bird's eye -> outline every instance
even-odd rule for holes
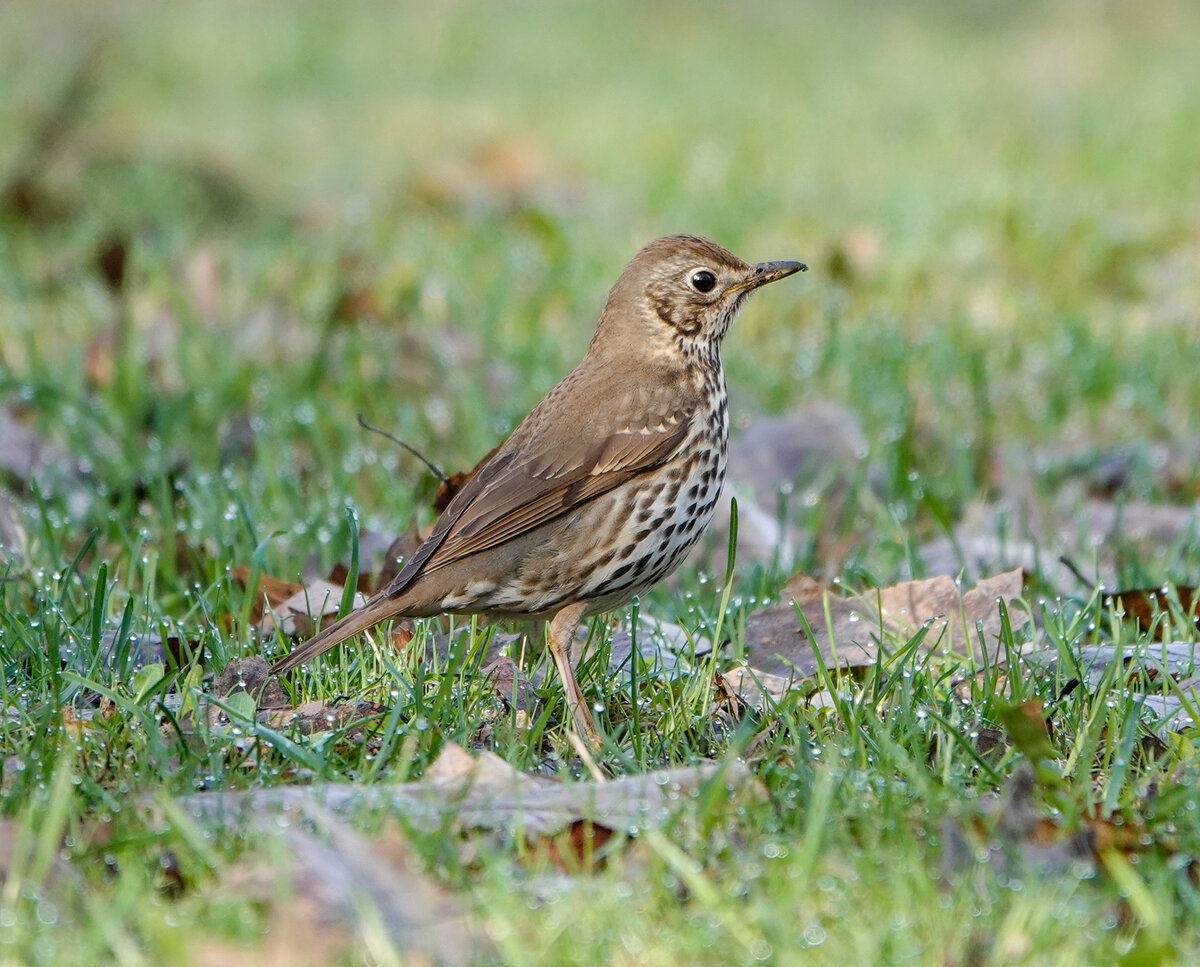
[[[716,278],[713,273],[705,270],[701,270],[693,274],[690,281],[693,288],[702,293],[708,293],[713,289],[716,283]]]

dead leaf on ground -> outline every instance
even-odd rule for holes
[[[1039,786],[1032,767],[1024,765],[1015,772],[998,799],[992,800],[980,812],[964,819],[948,818],[943,827],[941,864],[944,874],[953,880],[977,863],[990,868],[1004,879],[1019,878],[1030,871],[1042,874],[1061,873],[1081,863],[1097,869],[1105,868],[1105,857],[1113,851],[1124,856],[1153,853],[1170,857],[1177,850],[1174,842],[1155,835],[1137,818],[1108,818],[1089,808],[1065,816],[1060,807],[1049,816],[1038,801]]]
[[[327,582],[335,586],[344,587],[349,576],[349,567],[344,563],[340,561],[334,564],[326,578]],[[356,591],[364,595],[369,595],[373,589],[371,576],[369,570],[360,570],[357,575],[356,582]]]
[[[744,666],[736,666],[720,675],[721,686],[729,696],[760,710],[767,707],[768,702],[779,702],[792,686],[793,680],[791,676],[785,677],[764,672]]]
[[[386,587],[399,573],[402,567],[402,562],[408,560],[420,546],[424,539],[432,529],[432,525],[424,529],[419,526],[416,512],[411,517],[409,527],[389,544],[384,554],[375,582],[377,588]]]
[[[502,442],[493,448],[469,471],[450,474],[441,484],[435,494],[432,505],[434,512],[438,514],[442,513],[457,494],[466,484],[498,451],[502,445]]]
[[[283,605],[289,598],[304,589],[302,584],[281,579],[265,574],[260,574],[256,588],[253,593],[254,602],[250,615],[251,622],[257,623],[262,619],[264,600],[268,609]],[[231,572],[231,577],[246,588],[250,579],[250,566],[243,565],[234,568]]]
[[[1164,587],[1120,590],[1106,599],[1106,603],[1117,612],[1132,617],[1144,633],[1153,633],[1154,640],[1163,640],[1164,636],[1175,631],[1177,622],[1188,623],[1200,630],[1200,601],[1194,588],[1177,584],[1171,588]]]
[[[869,666],[876,662],[882,642],[890,650],[886,635],[905,641],[928,625],[928,630],[917,650],[923,655],[933,650],[968,655],[976,662],[996,662],[1001,649],[997,640],[1003,626],[998,600],[1016,599],[1023,587],[1023,571],[1017,570],[987,578],[965,594],[949,576],[905,582],[870,594],[841,597],[831,594],[806,575],[795,575],[784,588],[783,601],[749,616],[745,640],[755,672],[795,679],[813,677],[819,666],[814,644],[824,666],[847,668]],[[1030,618],[1020,610],[1008,610],[1013,632],[1019,632]],[[801,610],[813,635],[811,639],[797,617],[796,608]],[[982,626],[982,646],[976,627]]]
[[[262,633],[267,634],[278,628],[288,635],[312,635],[319,625],[336,617],[340,609],[344,588],[321,579],[308,584],[277,605],[273,605],[262,617],[258,627]],[[356,592],[352,604],[353,609],[366,603],[366,596]]]
[[[101,652],[108,660],[117,650],[119,645],[127,651],[128,659],[138,666],[155,663],[169,664],[178,668],[195,661],[203,664],[205,655],[198,639],[169,634],[165,637],[157,632],[131,633],[123,644],[118,643],[118,629],[105,629],[101,634]]]
[[[306,816],[314,831],[292,824],[285,837],[286,857],[249,857],[227,870],[217,886],[223,895],[241,896],[267,906],[267,929],[252,947],[212,941],[201,944],[199,962],[213,966],[244,963],[284,965],[337,962],[359,942],[363,930],[381,927],[406,962],[456,965],[476,961],[492,951],[492,943],[460,898],[425,873],[401,834],[392,827],[370,838],[327,814]]]
[[[1064,692],[1077,683],[1092,689],[1099,687],[1115,661],[1120,660],[1123,667],[1114,680],[1115,687],[1133,701],[1141,704],[1149,728],[1158,740],[1166,741],[1170,733],[1186,732],[1196,727],[1192,711],[1200,706],[1200,667],[1197,653],[1200,643],[1183,641],[1129,646],[1085,646],[1075,650],[1073,667],[1062,668],[1062,658],[1056,650],[1037,651],[1023,658],[1025,662],[1049,675],[1057,674],[1064,683]]]
[[[320,701],[310,701],[293,708],[277,709],[265,709],[258,714],[256,721],[277,730],[295,727],[301,734],[306,735],[337,729],[342,729],[351,724],[380,716],[388,711],[386,707],[371,701],[337,703],[331,704]],[[346,742],[360,741],[366,734],[364,728],[357,728],[344,735]]]
[[[964,569],[968,576],[998,569],[1021,568],[1038,574],[1041,580],[1065,594],[1079,592],[1079,578],[1059,558],[1095,560],[1095,573],[1089,572],[1089,583],[1115,586],[1123,561],[1142,561],[1168,547],[1195,540],[1200,524],[1196,505],[1155,504],[1141,501],[1088,500],[1080,511],[1079,496],[1066,494],[1059,505],[1048,506],[1034,494],[1025,494],[1008,502],[976,507],[952,534],[929,542],[918,549],[918,556],[929,571],[957,572]],[[1021,472],[1027,476],[1026,461]]]
[[[709,763],[617,778],[606,783],[580,782],[563,783],[515,770],[496,755],[486,752],[474,757],[455,743],[446,743],[441,754],[420,781],[405,784],[360,786],[332,782],[257,790],[200,793],[183,798],[182,804],[196,819],[235,825],[249,819],[291,815],[295,820],[321,810],[351,814],[358,809],[384,809],[420,829],[441,830],[447,821],[461,830],[503,830],[533,836],[553,836],[580,820],[628,834],[663,824],[711,781],[722,782],[730,795],[759,795],[761,786],[742,763]]]
[[[497,696],[513,710],[518,728],[528,727],[536,715],[537,699],[536,688],[514,660],[506,656],[500,656],[483,668],[479,674],[489,680]]]

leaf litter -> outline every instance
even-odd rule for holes
[[[490,751],[474,756],[454,742],[447,742],[419,781],[395,784],[356,785],[328,782],[243,791],[202,792],[182,798],[175,805],[194,823],[283,837],[286,857],[267,874],[258,858],[225,874],[232,889],[278,898],[279,879],[313,911],[311,923],[328,925],[336,942],[346,943],[343,921],[379,925],[402,951],[429,956],[435,963],[456,964],[474,960],[491,949],[491,942],[471,904],[423,871],[393,821],[381,835],[370,836],[349,825],[368,813],[385,814],[410,829],[439,834],[487,831],[539,842],[564,833],[567,840],[551,845],[552,856],[567,848],[577,858],[608,844],[613,836],[630,837],[665,824],[712,783],[721,783],[731,795],[763,795],[759,782],[741,762],[707,763],[596,782],[563,782],[519,771]],[[290,922],[289,907],[276,899],[272,914]]]
[[[736,693],[756,677],[776,692],[786,691],[787,683],[810,680],[821,669],[869,667],[892,654],[892,641],[915,642],[918,654],[957,654],[980,664],[995,663],[1004,650],[1000,641],[1006,618],[1014,636],[1030,622],[1024,609],[1006,607],[1021,594],[1024,578],[1020,569],[981,580],[976,587],[963,593],[953,579],[947,576],[904,582],[867,595],[837,596],[803,573],[793,576],[784,587],[781,601],[749,615],[744,641],[752,666],[738,670],[726,679]]]

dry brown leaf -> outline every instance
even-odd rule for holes
[[[320,701],[311,701],[292,708],[282,709],[268,708],[259,713],[257,721],[274,729],[297,727],[300,733],[306,735],[343,728],[350,724],[383,714],[387,711],[386,707],[374,702],[342,703],[330,704]],[[356,741],[365,733],[355,728],[345,737],[349,741]]]
[[[1056,649],[1048,649],[1023,656],[1023,661],[1049,675],[1057,675],[1066,687],[1077,687],[1073,682],[1093,689],[1098,687],[1115,661],[1122,661],[1123,667],[1115,682],[1125,689],[1129,697],[1142,705],[1143,714],[1152,713],[1148,725],[1156,739],[1142,738],[1146,742],[1166,741],[1170,733],[1185,732],[1196,727],[1191,711],[1200,701],[1200,678],[1197,651],[1200,647],[1197,642],[1183,641],[1131,646],[1084,646],[1076,650],[1074,663],[1068,668],[1061,668],[1061,657]],[[1154,688],[1156,683],[1162,683],[1161,691]]]
[[[386,587],[397,575],[401,569],[403,561],[408,559],[419,547],[432,528],[432,524],[423,529],[419,526],[416,513],[411,517],[409,526],[405,532],[392,541],[387,548],[375,582],[377,588]]]
[[[200,945],[200,964],[277,964],[281,967],[314,963],[336,963],[361,942],[361,933],[350,926],[373,928],[377,923],[403,956],[404,963],[456,965],[476,960],[491,951],[491,943],[457,897],[422,871],[405,839],[391,826],[378,836],[367,837],[327,815],[319,817],[315,834],[292,825],[287,834],[288,857],[267,861],[261,854],[235,865],[222,877],[219,888],[223,894],[243,897],[268,907],[267,930],[253,945],[241,946],[226,942],[207,942]]]
[[[722,685],[729,695],[750,706],[760,709],[767,707],[768,700],[778,702],[792,685],[792,678],[774,675],[743,666],[738,666],[721,674],[720,679]]]
[[[561,783],[548,778],[519,772],[490,752],[475,757],[450,741],[419,782],[391,785],[354,786],[343,783],[322,783],[257,790],[208,792],[183,798],[182,803],[198,819],[228,824],[289,814],[299,818],[313,812],[352,812],[357,809],[382,809],[405,818],[415,828],[441,830],[449,820],[459,829],[506,830],[537,837],[557,834],[579,820],[627,833],[661,825],[709,781],[722,781],[731,795],[760,795],[762,787],[742,763],[709,763],[617,778],[606,783],[580,782]]]
[[[934,649],[969,655],[976,661],[995,662],[999,651],[997,637],[1001,629],[1001,615],[997,599],[1011,600],[1021,593],[1024,573],[1019,569],[988,578],[963,595],[949,576],[905,582],[879,591],[874,595],[840,597],[832,595],[806,575],[798,574],[786,584],[782,601],[749,616],[745,640],[756,672],[793,678],[813,676],[819,666],[813,644],[826,667],[854,668],[875,664],[882,639],[890,635],[904,642],[927,625],[928,631],[918,650],[925,654]],[[1023,611],[1009,611],[1014,633],[1030,620]],[[798,606],[814,635],[811,641],[795,612]],[[984,646],[981,650],[976,625],[982,625]]]
[[[327,583],[343,588],[349,576],[349,567],[344,563],[340,561],[334,564],[326,577]],[[373,589],[370,572],[360,569],[356,579],[356,591],[365,595],[370,594]]]
[[[1163,587],[1121,590],[1114,593],[1106,602],[1110,607],[1133,618],[1143,633],[1153,633],[1154,640],[1163,640],[1165,635],[1174,633],[1176,625],[1177,606],[1195,628],[1200,628],[1200,598],[1193,587],[1175,585],[1173,591]]]
[[[287,635],[311,635],[323,619],[335,617],[339,611],[343,594],[343,588],[322,579],[318,579],[301,588],[281,603],[273,606],[262,617],[259,627],[264,634],[269,633],[278,627]],[[356,591],[352,606],[356,608],[365,603],[366,597]]]
[[[537,701],[536,691],[533,684],[516,663],[509,657],[501,656],[480,670],[480,675],[489,680],[495,693],[514,711],[518,726],[525,727],[530,723]]]
[[[432,506],[435,513],[441,514],[461,489],[498,451],[502,444],[498,444],[488,453],[469,471],[450,474],[441,484],[435,494]]]
[[[258,585],[254,592],[254,604],[251,614],[251,621],[256,623],[262,618],[264,599],[268,608],[273,608],[281,605],[295,594],[303,589],[303,585],[262,574],[259,578]],[[233,568],[230,576],[245,588],[250,580],[250,566],[243,565]]]

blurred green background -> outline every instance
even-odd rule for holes
[[[972,499],[1001,487],[999,466],[1147,441],[1191,441],[1200,363],[1200,9],[1188,1],[1140,3],[630,3],[7,4],[0,18],[0,176],[8,183],[0,255],[0,389],[33,427],[86,460],[106,500],[90,521],[125,520],[138,504],[119,495],[161,479],[190,492],[185,510],[141,506],[150,527],[220,533],[233,493],[263,531],[292,530],[303,550],[336,523],[347,498],[383,528],[402,518],[428,483],[418,465],[354,425],[356,412],[398,433],[450,469],[470,467],[581,354],[606,288],[639,245],[666,231],[707,233],[748,259],[805,258],[814,270],[800,283],[755,301],[726,345],[736,420],[831,398],[862,421],[870,461],[883,468],[885,527],[897,515],[920,535],[946,528]],[[119,288],[106,284],[101,255],[115,248],[127,271]],[[884,577],[901,567],[901,554],[862,557]],[[220,472],[230,491],[214,497],[208,478]]]
[[[733,643],[690,674],[628,686],[591,668],[582,677],[624,749],[605,764],[630,773],[744,753],[768,797],[706,792],[657,856],[639,837],[593,876],[547,876],[522,841],[474,840],[463,862],[446,830],[411,837],[423,863],[470,900],[510,964],[741,963],[803,949],[807,963],[1088,964],[1195,962],[1197,820],[1195,728],[1149,742],[1157,699],[1147,684],[1114,660],[1101,686],[1065,682],[1080,644],[1158,647],[1100,606],[1100,555],[1124,586],[1195,585],[1200,563],[1195,509],[1200,488],[1200,2],[1124,2],[394,3],[0,2],[0,658],[4,666],[0,840],[17,842],[0,943],[13,962],[159,962],[230,963],[205,938],[306,942],[223,875],[239,853],[262,854],[257,833],[232,845],[191,821],[177,801],[164,824],[127,804],[318,778],[369,782],[417,777],[449,738],[492,749],[523,770],[571,772],[550,688],[531,732],[504,709],[477,664],[418,663],[434,639],[431,621],[407,653],[360,647],[308,667],[292,697],[378,699],[391,709],[363,743],[347,729],[272,739],[220,724],[182,743],[159,733],[168,697],[198,701],[228,658],[290,646],[256,637],[238,564],[291,580],[349,558],[348,503],[377,549],[425,509],[436,482],[418,461],[356,425],[359,412],[453,471],[472,467],[582,355],[607,288],[640,245],[663,232],[707,233],[746,259],[804,259],[812,271],[755,296],[724,347],[734,426],[819,403],[844,416],[845,443],[791,499],[796,558],[740,571],[725,615],[721,584],[690,571],[640,601],[641,615],[679,621],[689,636],[728,631]],[[901,660],[827,703],[794,689],[759,722],[708,686],[746,647],[746,618],[795,566],[857,590],[934,570],[920,549],[949,535],[1040,548],[1026,592],[1036,640],[1061,650],[1057,672],[972,678],[895,641]],[[1079,866],[1063,843],[1010,868],[991,832],[963,839],[998,801],[1002,842],[1006,822],[1106,820],[1140,842],[1116,865]],[[1027,758],[1001,747],[1006,704],[1037,696],[1052,713],[1064,787],[1014,796]],[[143,689],[154,632],[196,646],[206,659]],[[1055,584],[1044,572],[1074,525],[1081,580]],[[1141,503],[1150,539],[1124,554],[1125,510]],[[1195,637],[1181,609],[1171,633]]]

